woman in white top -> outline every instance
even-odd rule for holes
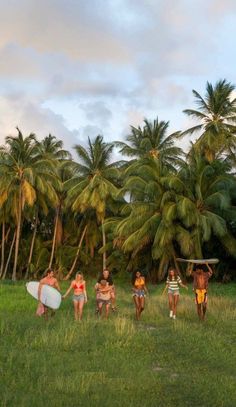
[[[168,276],[166,282],[167,287],[168,289],[168,293],[169,305],[170,315],[169,313],[170,318],[176,319],[177,304],[179,299],[179,286],[188,289],[188,287],[182,283],[181,279],[176,270],[172,268],[168,270]]]

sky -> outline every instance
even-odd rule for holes
[[[130,126],[142,126],[144,117],[152,121],[158,116],[159,120],[169,121],[169,133],[191,127],[190,119],[183,113],[183,109],[195,107],[192,88],[204,96],[207,81],[213,83],[224,78],[235,85],[236,59],[235,45],[236,31],[236,0],[50,0],[0,0],[0,144],[4,143],[5,136],[16,135],[17,125],[25,136],[33,132],[41,139],[50,133],[63,141],[65,148],[72,150],[75,144],[86,144],[88,136],[93,139],[99,134],[103,135],[105,141],[124,140],[130,131]],[[178,142],[187,149],[188,140]]]

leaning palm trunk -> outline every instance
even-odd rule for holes
[[[20,185],[19,200],[18,214],[17,221],[16,233],[15,252],[14,263],[12,276],[12,280],[15,281],[16,279],[16,274],[18,258],[19,248],[20,239],[21,229],[22,211],[22,192],[21,187]]]
[[[2,241],[1,254],[1,258],[0,275],[0,279],[3,272],[4,264],[5,245],[5,222],[3,222],[2,227]]]
[[[38,211],[36,211],[35,220],[35,226],[32,238],[31,244],[29,257],[28,261],[27,268],[25,275],[25,279],[27,279],[29,274],[30,265],[32,260],[34,246],[37,232],[38,215]]]
[[[104,224],[102,220],[102,233],[103,247],[105,247],[106,243],[106,237],[104,228]],[[106,250],[104,250],[103,255],[103,270],[107,269],[106,268]]]
[[[164,256],[162,256],[159,264],[158,272],[157,277],[157,281],[161,281],[163,279],[165,272],[165,265],[167,264],[166,257]]]
[[[68,280],[70,278],[74,271],[75,267],[76,266],[80,251],[82,243],[84,239],[85,234],[87,229],[87,225],[86,225],[81,236],[78,247],[74,261],[69,272],[68,273],[64,278],[64,280]]]
[[[16,232],[15,230],[12,242],[10,247],[10,251],[9,252],[7,261],[5,267],[4,272],[2,278],[4,280],[6,276],[8,268],[9,263],[11,258],[12,253],[16,238]]]
[[[52,246],[51,254],[49,264],[49,266],[47,267],[51,268],[52,266],[52,264],[54,256],[55,248],[56,244],[57,230],[59,217],[60,211],[60,206],[58,206],[56,210],[56,216],[55,221],[54,232]]]
[[[181,277],[182,278],[181,272],[177,261],[176,258],[175,254],[173,254],[174,264],[176,269],[178,273]]]

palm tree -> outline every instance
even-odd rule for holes
[[[57,177],[57,180],[54,186],[57,196],[56,207],[55,205],[54,227],[52,245],[51,253],[48,267],[51,269],[52,265],[55,252],[57,246],[61,245],[63,238],[63,210],[66,197],[66,191],[64,186],[67,181],[71,179],[73,163],[69,160],[64,160],[57,163],[55,169]]]
[[[183,152],[180,148],[175,146],[175,142],[181,132],[176,132],[169,135],[167,133],[169,125],[169,122],[159,121],[157,116],[153,123],[145,118],[143,128],[131,126],[131,134],[126,137],[129,144],[122,142],[116,142],[116,144],[120,149],[120,153],[137,159],[140,158],[145,158],[152,157],[158,159],[162,166],[167,166],[172,172],[176,166],[180,164]]]
[[[74,169],[75,173],[71,180],[68,181],[65,186],[68,192],[67,203],[71,207],[74,212],[84,213],[89,209],[93,209],[96,214],[97,221],[100,225],[101,223],[103,246],[105,246],[106,242],[104,227],[104,220],[106,215],[107,203],[109,197],[114,199],[118,192],[117,185],[119,174],[118,168],[119,163],[110,163],[112,153],[113,149],[113,145],[103,141],[103,137],[98,135],[93,142],[88,137],[88,149],[80,145],[76,145],[75,148],[79,158],[79,163],[75,164]],[[106,268],[106,251],[103,254],[103,268]]]
[[[235,87],[224,79],[217,82],[214,87],[208,81],[206,87],[206,94],[204,99],[196,90],[192,90],[199,110],[189,109],[183,110],[187,115],[197,120],[197,124],[183,132],[182,136],[197,133],[198,137],[196,144],[199,150],[200,151],[204,152],[206,158],[210,162],[224,153],[230,153],[236,149],[236,125],[236,99],[233,94]]]
[[[0,200],[2,204],[6,201],[10,201],[11,211],[15,219],[16,225],[15,252],[12,279],[16,280],[16,273],[21,231],[23,220],[23,212],[27,206],[32,207],[35,203],[37,194],[36,193],[37,189],[45,192],[44,181],[46,179],[50,180],[53,175],[53,167],[49,161],[41,158],[38,153],[38,149],[36,143],[36,138],[34,134],[30,134],[29,136],[24,138],[18,127],[18,136],[14,137],[9,135],[6,139],[6,145],[0,149],[0,188],[2,192],[0,195]]]
[[[49,264],[50,268],[52,265],[53,259],[56,246],[56,242],[61,240],[62,236],[62,230],[61,213],[63,197],[63,184],[66,172],[65,168],[70,161],[71,155],[68,151],[63,149],[63,142],[50,134],[41,141],[37,141],[36,145],[37,145],[39,154],[42,158],[50,161],[54,168],[55,177],[51,186],[51,188],[45,196],[38,196],[37,199],[38,204],[35,208],[34,219],[34,230],[31,244],[30,253],[28,262],[27,273],[31,262],[33,248],[36,236],[38,219],[39,208],[43,209],[44,214],[48,214],[48,207],[56,207],[56,211],[51,254]]]
[[[40,153],[42,157],[56,161],[62,161],[66,160],[71,159],[71,155],[67,150],[63,149],[63,142],[50,134],[43,139],[44,140],[38,141],[36,143],[38,147]]]
[[[231,248],[233,243],[235,248],[234,240],[229,231],[226,218],[227,211],[231,210],[231,217],[236,218],[236,211],[232,209],[231,198],[231,190],[236,187],[236,182],[234,177],[229,173],[229,169],[225,163],[218,161],[210,163],[195,151],[192,157],[191,163],[188,162],[181,170],[178,175],[171,175],[164,180],[165,185],[168,186],[171,191],[175,191],[176,210],[177,216],[183,227],[189,232],[191,237],[190,254],[192,257],[202,258],[204,254],[204,247],[206,242],[209,242],[214,235],[230,253],[233,254]]]
[[[166,169],[161,168],[158,159],[149,158],[145,160],[138,160],[135,170],[132,164],[132,174],[129,169],[127,170],[125,184],[121,192],[122,193],[130,192],[131,197],[131,201],[124,206],[122,213],[123,219],[113,220],[117,223],[116,234],[116,240],[120,248],[126,253],[130,253],[133,259],[139,255],[144,256],[149,251],[149,257],[154,261],[159,260],[159,268],[157,278],[160,279],[164,269],[164,265],[176,257],[175,252],[174,242],[176,234],[181,237],[180,241],[183,246],[182,250],[188,253],[189,248],[186,247],[186,241],[189,241],[188,234],[177,221],[177,217],[175,195],[174,191],[170,192],[165,186],[162,181],[163,177],[167,175]]]

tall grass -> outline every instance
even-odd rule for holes
[[[150,296],[147,300],[145,309],[140,322],[134,321],[134,308],[129,288],[125,283],[118,285],[118,302],[119,310],[117,314],[111,314],[108,320],[97,318],[94,313],[94,302],[93,282],[89,282],[89,302],[85,307],[83,321],[74,322],[71,300],[66,300],[53,318],[47,322],[35,316],[36,301],[25,292],[24,284],[0,284],[0,406],[70,407],[85,406],[99,407],[108,406],[195,407],[236,407],[236,289],[235,285],[226,286],[211,284],[209,296],[209,306],[206,322],[198,323],[192,292],[183,293],[179,304],[177,321],[171,321],[168,316],[167,297],[161,295],[162,287],[150,287]]]

